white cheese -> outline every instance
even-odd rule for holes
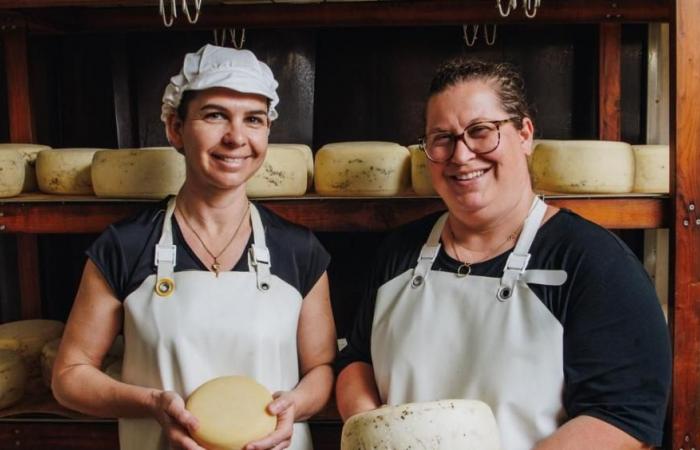
[[[0,409],[14,405],[20,400],[24,394],[27,376],[26,369],[21,357],[16,352],[9,350],[0,350]]]
[[[33,192],[38,189],[35,168],[35,164],[38,153],[43,150],[50,149],[51,147],[43,145],[29,144],[5,143],[7,144],[0,144],[0,152],[5,151],[19,152],[25,158],[25,174],[22,192]]]
[[[29,377],[39,377],[41,373],[40,356],[43,348],[48,342],[60,337],[63,334],[64,324],[58,321],[37,319],[11,322],[0,325],[0,349],[4,349],[17,351],[24,361],[27,371]]]
[[[186,170],[184,157],[173,148],[167,147],[155,148],[106,150],[96,152],[93,158],[91,172],[92,186],[97,197],[116,198],[151,198],[158,199],[177,194],[185,179]]]
[[[22,191],[25,179],[25,161],[23,156],[18,152],[5,151],[0,153],[0,198],[13,197],[19,195]]]
[[[490,407],[481,401],[469,400],[442,400],[433,402],[413,403],[396,406],[387,406],[353,416],[343,426],[341,441],[341,450],[365,450],[369,449],[394,450],[414,449],[431,450],[500,450],[500,443],[497,425]]]
[[[255,174],[248,181],[246,185],[246,192],[249,197],[254,198],[291,196],[303,196],[307,190],[308,178],[308,169],[307,158],[302,151],[295,147],[274,145],[268,147],[264,162]]]
[[[269,144],[268,148],[274,147],[285,148],[293,148],[302,153],[306,162],[307,166],[307,190],[313,186],[314,170],[314,156],[312,151],[310,147],[306,145],[302,144],[297,144],[284,143],[280,144]]]
[[[630,193],[634,184],[634,155],[630,145],[623,142],[601,141],[565,141],[548,140],[539,142],[534,151],[530,165],[535,190],[540,191],[571,193]]]
[[[71,149],[60,149],[43,150],[38,155],[36,163],[36,172],[39,189],[43,192],[51,194],[70,195],[93,195],[91,176],[91,166],[93,155],[100,149],[89,149],[85,148]]]
[[[328,144],[319,149],[315,157],[315,188],[317,193],[324,196],[391,196],[404,193],[409,188],[410,180],[411,161],[408,149],[397,144],[386,142],[345,142]]]
[[[416,194],[423,196],[433,196],[437,195],[432,183],[432,180],[428,165],[429,165],[429,161],[424,151],[421,150],[419,145],[413,145],[408,147],[411,155],[411,181],[413,189]]]
[[[633,191],[641,193],[669,193],[670,185],[669,145],[632,145],[635,161],[635,178]]]

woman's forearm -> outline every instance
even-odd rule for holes
[[[305,374],[292,392],[294,397],[295,411],[295,421],[302,421],[307,419],[320,411],[327,403],[330,397],[332,390],[334,376],[330,364],[323,364],[315,367]]]
[[[356,414],[378,408],[381,404],[374,377],[372,366],[362,362],[356,362],[351,364],[341,371],[338,377],[336,388],[336,397],[338,409],[343,420],[345,421]]]

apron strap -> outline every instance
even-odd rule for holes
[[[253,243],[250,248],[248,254],[248,258],[249,266],[255,270],[256,274],[257,286],[259,290],[264,292],[270,289],[270,271],[271,263],[270,254],[266,244],[264,228],[258,211],[254,204],[250,203],[250,209],[251,221],[253,233]]]
[[[447,211],[437,220],[432,229],[427,242],[422,248],[410,283],[412,288],[416,288],[422,285],[429,273],[434,261],[438,254],[441,246],[440,241],[440,237],[449,214]]]
[[[159,241],[155,248],[155,265],[157,269],[157,277],[154,289],[156,294],[162,297],[168,297],[174,292],[174,268],[176,264],[176,258],[177,254],[176,247],[172,241],[172,226],[171,222],[175,207],[175,197],[173,196],[168,202],[164,218],[162,233]]]

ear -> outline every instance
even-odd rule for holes
[[[183,122],[176,114],[172,114],[168,116],[165,126],[166,128],[166,135],[169,142],[177,151],[184,154],[184,147],[182,135]]]
[[[534,125],[531,119],[525,116],[522,121],[522,127],[518,131],[521,142],[521,147],[526,155],[531,155],[533,150]]]

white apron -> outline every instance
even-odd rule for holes
[[[125,383],[175,391],[185,399],[201,384],[215,377],[230,375],[246,375],[258,381],[272,392],[293,389],[299,381],[297,350],[297,327],[302,301],[300,293],[285,281],[270,273],[270,257],[265,242],[264,229],[255,206],[250,204],[253,244],[248,252],[249,272],[223,271],[217,278],[213,272],[195,270],[174,272],[176,251],[172,241],[171,219],[175,206],[174,197],[168,204],[161,238],[156,248],[157,275],[150,275],[124,302],[124,327],[125,347],[122,378]],[[119,419],[119,437],[121,450],[166,450],[167,442],[157,421],[151,418]],[[308,424],[295,423],[291,450],[311,450],[312,446]]]
[[[562,392],[564,384],[563,363],[563,327],[526,284],[562,285],[566,279],[566,272],[550,270],[526,270],[529,259],[529,249],[546,210],[544,202],[536,198],[516,245],[509,257],[501,279],[473,275],[459,278],[455,273],[430,270],[440,248],[440,237],[448,213],[439,218],[421,251],[417,266],[386,283],[378,290],[372,331],[371,348],[374,372],[382,402],[390,405],[450,398],[479,399],[490,405],[496,417],[503,450],[530,450],[535,443],[555,431],[564,419]]]

